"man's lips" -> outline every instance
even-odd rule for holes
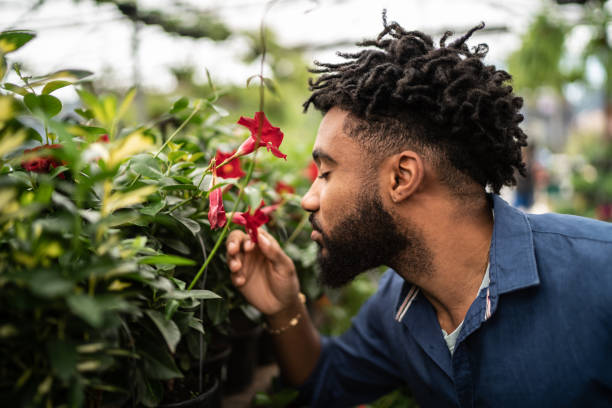
[[[320,242],[322,241],[322,237],[321,233],[315,230],[313,230],[311,234],[311,240],[318,242]]]

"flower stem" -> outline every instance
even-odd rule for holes
[[[251,162],[245,179],[240,188],[237,199],[224,227],[214,246],[210,252],[207,258],[194,278],[187,288],[187,290],[191,290],[200,278],[210,263],[227,234],[231,222],[241,202],[244,191],[250,180],[255,166],[257,150],[255,152]]]

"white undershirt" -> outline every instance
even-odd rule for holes
[[[443,337],[452,356],[453,355],[457,339],[461,330],[463,324],[463,320],[454,331],[449,334],[443,329],[442,330]],[[490,282],[489,274],[489,270],[490,264],[488,264],[484,275],[483,280],[478,291],[478,294],[483,289],[488,287]]]

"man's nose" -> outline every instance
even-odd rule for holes
[[[310,212],[316,212],[319,208],[319,195],[317,185],[317,180],[315,180],[301,200],[301,205],[304,210]]]

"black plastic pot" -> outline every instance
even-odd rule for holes
[[[212,397],[212,403],[211,407],[221,407],[221,401],[224,391],[227,378],[227,371],[228,359],[232,350],[231,346],[228,344],[219,348],[212,348],[207,352],[208,357],[204,361],[202,365],[203,370],[202,371],[204,375],[210,378],[214,377],[219,380],[219,385],[215,393]],[[192,371],[193,375],[199,376],[197,369]]]
[[[252,382],[257,365],[258,359],[258,340],[262,332],[263,328],[258,325],[247,330],[239,331],[234,331],[230,336],[232,351],[228,361],[228,366],[227,389],[228,393],[236,393],[241,391],[248,386]]]
[[[215,396],[217,395],[217,391],[219,387],[219,380],[215,377],[212,381],[211,386],[204,392],[197,397],[192,399],[180,402],[159,405],[158,408],[216,408],[220,407],[220,402],[216,406]]]

